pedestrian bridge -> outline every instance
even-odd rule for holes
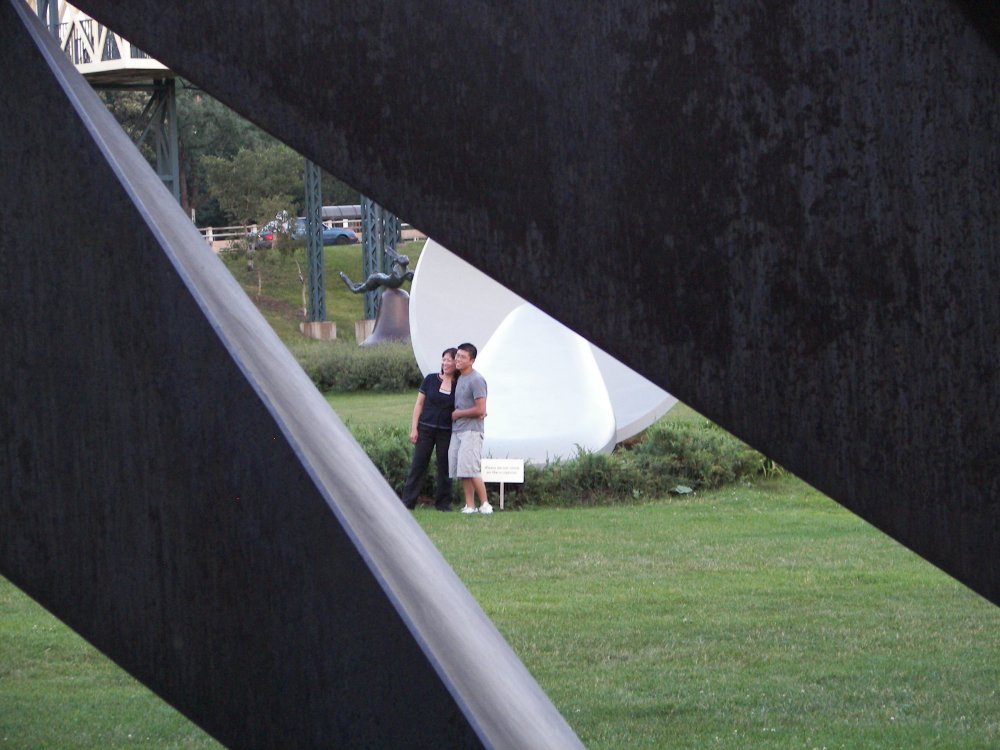
[[[175,77],[175,73],[121,36],[68,3],[60,1],[58,5],[59,33],[59,45],[80,73],[94,86],[124,86]]]

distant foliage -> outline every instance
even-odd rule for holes
[[[205,155],[201,161],[205,172],[208,189],[216,200],[221,210],[236,224],[265,223],[281,210],[290,210],[293,215],[298,215],[302,200],[304,164],[303,158],[287,146],[276,142],[259,149],[241,148],[231,157]]]
[[[420,386],[423,376],[417,366],[411,347],[407,344],[384,344],[372,347],[361,347],[349,342],[329,342],[321,344],[304,341],[300,344],[291,344],[290,348],[304,370],[322,392],[335,391],[340,392],[364,390],[379,391],[395,391],[414,390]]]

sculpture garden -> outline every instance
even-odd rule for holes
[[[1000,714],[995,687],[1000,683],[1000,611],[816,491],[773,467],[732,483],[686,495],[639,493],[571,508],[524,502],[532,509],[470,519],[418,510],[415,516],[588,748],[786,747],[977,748],[1000,745]],[[11,747],[122,748],[140,744],[179,748],[216,747],[214,742],[5,581],[0,581],[0,741]],[[407,420],[414,389],[331,393],[327,397],[352,429],[388,433]],[[278,331],[294,331],[297,295],[294,260],[273,258],[257,304]],[[358,298],[339,290],[328,299],[340,331],[351,331]],[[666,416],[682,428],[699,428],[705,420],[682,405]],[[300,359],[321,346],[357,351],[355,342],[293,342]],[[351,249],[330,248],[328,279],[347,261]],[[587,476],[599,479],[607,469],[601,458],[590,463]],[[238,276],[243,262],[235,258],[228,265]],[[375,426],[362,424],[374,412]]]

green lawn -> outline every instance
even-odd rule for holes
[[[368,392],[332,393],[324,394],[327,401],[345,423],[351,426],[363,425],[378,426],[394,426],[407,427],[410,422],[417,391],[412,392],[396,393]],[[683,404],[678,404],[662,418],[670,421],[691,422],[705,419],[692,409]]]
[[[796,479],[754,486],[742,486],[644,505],[496,513],[490,517],[416,511],[418,520],[589,748],[1000,748],[1000,611]],[[0,747],[35,748],[211,747],[211,741],[4,580],[0,581]]]
[[[6,580],[0,577],[0,748],[78,750],[102,750],[106,748],[149,747],[176,749],[221,747],[217,743]]]
[[[409,427],[417,391],[412,392],[390,393],[363,391],[344,393],[328,393],[324,394],[327,401],[338,415],[349,427],[366,425],[371,426],[392,426]]]
[[[530,511],[466,517],[418,511],[418,520],[589,748],[1000,748],[1000,611],[801,482],[789,479],[756,488],[736,487],[682,501],[660,502],[642,506]]]

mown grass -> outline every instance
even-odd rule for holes
[[[214,740],[118,667],[9,582],[0,577],[0,748],[78,750],[101,750],[105,748],[153,747],[173,750],[221,747]]]
[[[994,748],[1000,746],[1000,611],[801,482],[786,479],[756,487],[733,487],[689,499],[624,507],[538,510],[459,518],[419,510],[418,520],[589,748],[821,748]]]
[[[345,424],[349,427],[369,426],[376,427],[409,427],[417,391],[396,393],[358,391],[354,392],[336,393],[332,392],[324,394],[327,401]]]
[[[589,748],[1000,748],[1000,611],[797,480],[789,479],[637,504],[499,513],[486,517],[416,511],[418,520]],[[0,748],[217,748],[217,744],[6,581],[0,578]],[[298,336],[300,289],[294,262],[285,258],[262,270],[263,294],[256,295],[256,276],[242,273],[239,260],[226,261],[285,341]],[[406,426],[415,392],[331,394],[326,399],[351,428]],[[360,277],[360,248],[327,248],[328,311],[342,337],[353,341],[353,321],[360,316],[361,298],[339,287],[338,270]],[[697,423],[704,418],[680,404],[664,419]]]
[[[789,479],[637,505],[495,513],[489,517],[416,511],[418,520],[588,748],[994,748],[1000,746],[1000,611],[798,480]],[[42,748],[213,747],[213,742],[9,584],[0,582],[0,746]]]
[[[348,426],[397,427],[408,427],[416,397],[416,389],[411,392],[393,393],[363,391],[340,393],[324,393],[326,400]],[[669,421],[684,423],[695,423],[705,420],[702,416],[684,404],[678,404],[662,418]]]

